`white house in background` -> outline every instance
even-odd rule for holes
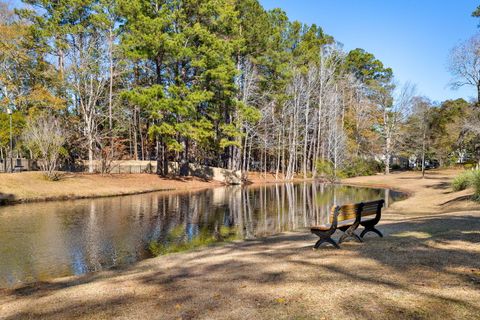
[[[460,164],[462,164],[468,162],[470,159],[471,161],[471,156],[469,154],[466,150],[458,150],[455,152],[458,159],[457,158],[457,163]]]

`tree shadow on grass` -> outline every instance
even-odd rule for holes
[[[451,184],[448,182],[444,182],[445,181],[429,186],[425,186],[428,188],[439,190],[447,190],[451,188]]]
[[[439,215],[412,219],[402,222],[382,224],[379,228],[385,235],[385,239],[369,235],[362,244],[343,242],[341,251],[326,246],[316,251],[311,250],[316,238],[306,233],[290,233],[267,238],[228,244],[222,247],[208,248],[189,253],[175,254],[145,262],[134,267],[56,284],[41,284],[35,290],[18,289],[0,296],[0,300],[30,299],[34,303],[15,310],[7,319],[24,318],[62,318],[115,317],[121,315],[130,318],[155,317],[165,319],[222,318],[289,318],[293,316],[308,318],[352,318],[387,319],[434,318],[440,314],[445,318],[473,318],[480,313],[480,249],[480,217],[472,215]],[[100,300],[81,293],[83,286],[97,285],[99,281],[106,292]],[[126,289],[132,285],[138,287],[138,292],[147,294],[136,296]],[[478,292],[470,299],[461,292]],[[81,298],[72,296],[78,289]],[[57,301],[55,307],[51,308],[52,301]],[[336,313],[330,313],[333,307]]]
[[[91,318],[96,314],[102,314],[104,317],[115,318],[124,314],[121,310],[117,310],[117,306],[125,305],[133,297],[123,297],[121,298],[108,299],[99,302],[95,301],[90,301],[87,303],[71,303],[66,305],[56,306],[48,310],[23,310],[11,316],[2,319],[8,320],[21,319],[42,319],[46,318],[51,319],[63,319],[84,318],[82,317]]]

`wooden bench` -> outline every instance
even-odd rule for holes
[[[381,220],[381,210],[385,200],[378,200],[364,203],[350,204],[339,206],[333,206],[329,215],[329,225],[324,225],[312,226],[310,231],[320,238],[316,243],[314,247],[316,249],[324,242],[332,244],[334,247],[339,248],[338,244],[352,237],[356,241],[361,242],[364,235],[368,232],[376,232],[380,237],[384,237],[379,230],[374,227]],[[344,231],[337,244],[331,237],[335,233],[337,229]],[[355,232],[359,225],[361,225],[365,228],[359,237]]]

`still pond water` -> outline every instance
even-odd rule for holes
[[[23,204],[0,208],[0,288],[9,287],[66,276],[83,274],[117,266],[127,265],[155,255],[181,251],[208,244],[236,239],[251,239],[288,231],[304,229],[311,225],[326,222],[329,209],[332,205],[385,198],[388,204],[404,196],[394,191],[314,183],[279,184],[256,187],[224,187],[195,192],[177,193],[153,193],[138,195],[96,199]]]

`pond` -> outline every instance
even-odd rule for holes
[[[0,289],[66,276],[83,274],[117,266],[124,266],[156,255],[182,251],[204,245],[237,239],[251,239],[289,231],[306,229],[311,225],[326,222],[329,209],[333,204],[356,202],[385,198],[387,204],[404,197],[400,193],[388,190],[363,188],[340,185],[328,185],[317,183],[302,183],[298,184],[277,184],[247,187],[231,186],[192,192],[176,193],[161,192],[130,196],[94,199],[23,204],[12,206],[0,207]]]

